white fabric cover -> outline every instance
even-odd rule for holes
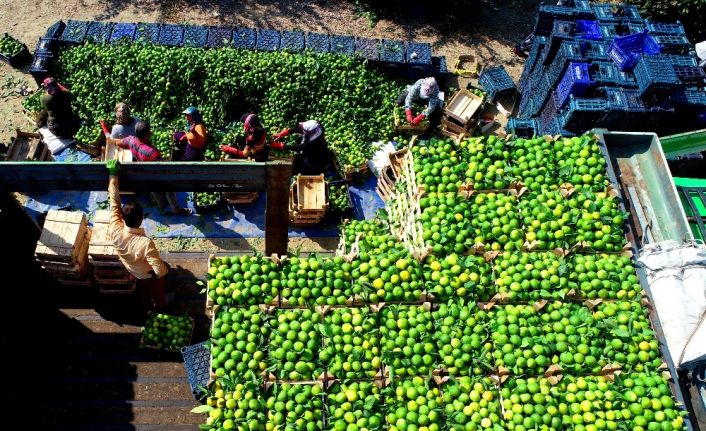
[[[43,141],[47,144],[48,148],[51,152],[53,156],[54,155],[60,152],[73,143],[75,141],[71,138],[67,138],[63,139],[59,138],[49,131],[49,129],[45,127],[41,127],[38,131],[42,136]]]

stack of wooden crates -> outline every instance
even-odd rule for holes
[[[290,189],[290,203],[289,207],[290,221],[294,226],[309,226],[318,224],[325,217],[328,206],[326,190],[327,190],[324,175],[320,174],[315,176],[309,176],[297,175]]]
[[[385,203],[391,197],[394,195],[396,184],[400,177],[401,177],[403,166],[408,149],[404,148],[388,155],[389,164],[382,168],[377,183],[377,193]]]
[[[93,270],[93,277],[101,292],[104,293],[132,293],[135,289],[135,282],[134,278],[126,269],[119,259],[116,251],[110,240],[108,226],[109,226],[110,210],[96,210],[94,217],[94,225],[88,249],[88,260]]]
[[[457,139],[462,139],[468,136],[472,136],[479,119],[485,101],[483,97],[478,96],[465,89],[461,89],[453,95],[444,108],[444,113],[440,128],[440,132],[445,135]]]
[[[91,285],[87,255],[91,234],[85,215],[81,212],[50,210],[46,217],[41,235],[35,251],[36,259],[49,274],[63,284],[76,285]]]

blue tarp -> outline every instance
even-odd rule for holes
[[[146,216],[143,225],[148,236],[166,238],[178,237],[191,238],[264,238],[265,193],[261,193],[259,199],[253,204],[232,206],[212,214],[185,216],[175,216],[156,207],[148,194],[136,197],[143,206]],[[28,195],[25,205],[26,211],[36,220],[50,209],[58,209],[70,206],[71,209],[85,212],[91,220],[96,209],[107,208],[107,192],[86,192],[56,191],[54,192]],[[349,185],[353,206],[353,217],[357,219],[369,219],[374,217],[376,212],[385,205],[375,191],[377,182],[376,177],[371,177],[361,184]],[[290,228],[289,237],[329,237],[338,235],[338,228],[335,220],[312,227],[302,228]],[[89,156],[79,151],[66,149],[55,160],[78,161],[85,161],[82,155]],[[192,203],[188,201],[188,193],[176,193],[181,205],[193,208]],[[124,196],[123,201],[135,198],[130,196]]]

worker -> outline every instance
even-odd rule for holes
[[[398,107],[404,105],[406,114],[406,118],[409,123],[413,125],[418,125],[423,119],[428,118],[431,129],[435,127],[441,122],[443,102],[440,97],[438,85],[435,78],[429,77],[417,80],[413,85],[407,87],[399,96],[397,102]],[[427,104],[427,108],[419,114],[415,116],[412,109],[413,103],[418,100]]]
[[[252,113],[247,113],[240,119],[244,124],[244,129],[245,135],[244,139],[236,139],[235,146],[221,145],[220,148],[223,152],[239,159],[251,158],[258,162],[264,162],[268,160],[269,154],[269,147],[266,142],[266,132],[257,115]]]
[[[141,119],[132,116],[129,108],[127,104],[123,102],[116,103],[115,109],[116,121],[111,130],[110,137],[114,139],[122,139],[127,137],[136,135],[135,131],[137,122]]]
[[[109,173],[109,201],[110,205],[109,238],[126,270],[136,278],[140,296],[148,309],[157,310],[165,308],[167,303],[165,276],[168,271],[168,267],[162,259],[152,239],[146,236],[144,230],[140,227],[143,220],[143,208],[138,202],[131,202],[121,205],[119,190],[118,172],[120,165],[116,160],[111,160],[106,163],[106,167]]]
[[[47,126],[48,130],[58,138],[73,138],[80,128],[80,119],[73,111],[71,104],[71,94],[68,89],[61,85],[53,77],[48,77],[43,81],[42,86],[46,92],[41,98],[41,104],[44,110],[44,114],[39,120],[37,126],[40,127]]]
[[[292,128],[284,130],[274,136],[275,141],[271,145],[272,148],[282,150],[288,150],[297,152],[294,158],[292,170],[293,174],[314,175],[324,173],[332,167],[333,156],[327,145],[324,135],[323,128],[317,120],[308,120]],[[300,143],[295,145],[287,145],[278,141],[291,133],[302,134],[302,139]]]
[[[186,161],[200,161],[204,159],[204,154],[208,136],[206,128],[201,115],[197,108],[190,106],[183,111],[187,122],[186,131],[175,132],[174,136],[179,152],[179,160]]]
[[[161,160],[161,154],[152,144],[150,140],[152,133],[149,123],[145,121],[138,120],[136,123],[134,136],[130,136],[114,141],[119,147],[130,150],[134,161],[147,162],[157,161]],[[181,207],[178,202],[175,192],[151,192],[153,198],[157,201],[161,208],[164,208],[168,203],[174,215],[184,216],[193,214],[190,209]],[[109,133],[104,123],[100,123],[107,137]]]

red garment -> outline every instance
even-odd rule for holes
[[[126,147],[130,149],[134,160],[139,161],[155,161],[161,159],[161,155],[159,151],[147,143],[142,142],[136,136],[129,136],[122,140],[122,147]]]

